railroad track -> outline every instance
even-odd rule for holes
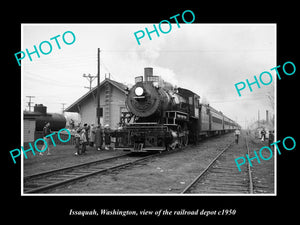
[[[226,146],[210,163],[181,193],[184,194],[188,193],[199,194],[253,194],[253,188],[252,175],[249,164],[241,168],[242,172],[239,172],[234,160],[236,158],[249,153],[248,142],[246,136],[245,139],[240,138],[238,145],[233,142]]]
[[[148,155],[138,156],[131,153],[125,155],[94,161],[92,162],[84,163],[73,166],[57,169],[49,171],[24,177],[24,193],[37,193],[44,192],[55,187],[56,187],[85,178],[94,175],[104,173],[109,171],[123,168],[149,159],[153,157],[159,153]]]
[[[275,188],[274,184],[275,180],[275,169],[274,165],[275,161],[274,157],[276,153],[275,151],[274,153],[274,148],[272,148],[273,156],[273,158],[267,161],[263,161],[261,158],[261,164],[258,164],[257,160],[256,159],[252,161],[253,167],[251,167],[252,180],[253,186],[253,193],[258,194],[273,194]],[[258,152],[258,148],[259,149],[264,146],[268,145],[268,142],[261,142],[261,140],[256,138],[252,135],[253,136],[249,136],[249,140],[248,144],[250,149],[252,149],[250,152],[249,156],[250,158],[254,157],[253,149],[254,149]],[[260,154],[262,154],[264,158],[268,158],[270,155],[269,151],[264,151]]]

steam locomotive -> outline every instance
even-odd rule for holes
[[[238,124],[212,107],[207,104],[199,104],[200,96],[187,89],[181,88],[175,88],[170,84],[162,80],[157,76],[153,76],[153,68],[144,68],[144,76],[136,77],[135,84],[128,92],[126,100],[126,104],[128,111],[122,114],[121,121],[122,128],[116,132],[116,148],[134,152],[161,151],[173,149],[177,147],[185,146],[189,143],[195,143],[203,137],[226,133],[239,128]]]

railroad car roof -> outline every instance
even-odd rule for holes
[[[179,87],[177,88],[179,93],[185,95],[189,95],[189,96],[193,95],[199,97],[200,99],[200,96],[190,90]]]

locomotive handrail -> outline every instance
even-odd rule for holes
[[[159,123],[156,122],[139,122],[135,123],[131,123],[134,125],[155,125]]]

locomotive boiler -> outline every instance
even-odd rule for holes
[[[138,82],[133,86],[129,92],[126,100],[126,104],[130,112],[139,117],[139,121],[142,122],[142,121],[147,122],[155,120],[159,120],[163,118],[163,113],[170,110],[179,109],[187,113],[188,109],[187,99],[182,96],[177,92],[174,91],[172,86],[166,82],[158,84],[160,79],[156,76],[153,76],[152,73],[153,73],[152,68],[145,68],[145,73],[144,82]],[[156,81],[156,85],[154,84]],[[160,87],[163,86],[164,88]]]
[[[123,113],[121,120],[122,129],[116,131],[116,148],[135,152],[156,151],[162,151],[172,149],[186,145],[190,142],[195,142],[203,136],[207,136],[228,131],[234,129],[234,123],[220,112],[207,105],[199,104],[200,96],[187,89],[181,88],[175,88],[169,83],[164,81],[157,76],[153,76],[153,68],[144,68],[144,76],[136,77],[135,84],[128,92],[126,100],[126,105],[129,112]],[[229,130],[228,124],[233,125]],[[224,124],[224,117],[226,122]]]

